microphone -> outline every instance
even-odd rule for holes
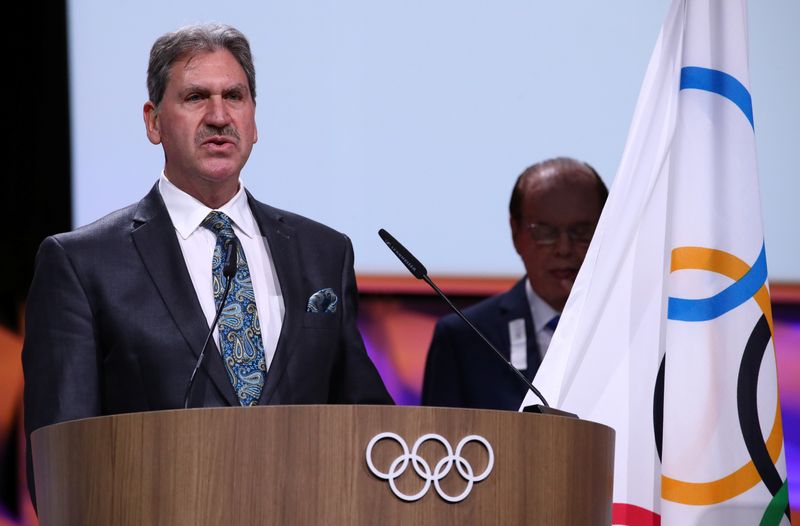
[[[417,279],[425,281],[476,334],[493,350],[496,355],[525,385],[531,391],[542,401],[543,405],[526,406],[522,411],[529,412],[562,416],[577,417],[576,415],[550,407],[550,406],[541,393],[530,381],[505,358],[502,354],[470,321],[450,300],[427,275],[427,271],[423,264],[416,258],[398,241],[384,229],[379,229],[378,234],[389,248]]]
[[[237,238],[233,237],[228,242],[226,245],[226,255],[225,264],[223,268],[223,274],[228,282],[235,274],[238,264],[238,247],[239,243]]]
[[[379,235],[389,248],[417,279],[422,279],[429,283],[433,288],[439,292],[435,285],[429,282],[427,278],[427,269],[401,244],[390,234],[386,230],[381,228],[378,232]]]
[[[238,239],[234,237],[227,241],[225,245],[226,249],[225,263],[222,271],[223,275],[226,279],[226,283],[222,299],[216,312],[209,331],[206,337],[202,348],[186,388],[185,392],[184,409],[188,409],[189,399],[196,374],[204,358],[204,354],[225,304],[235,275],[238,263]]]

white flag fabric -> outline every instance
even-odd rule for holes
[[[756,160],[754,122],[749,86],[746,0],[673,0],[647,70],[622,159],[598,227],[535,382],[552,405],[578,414],[581,418],[606,424],[616,429],[613,523],[623,525],[788,524],[788,498]],[[523,405],[538,402],[529,392]]]

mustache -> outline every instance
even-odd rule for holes
[[[196,135],[195,139],[196,145],[201,145],[207,138],[218,136],[224,136],[232,138],[237,141],[240,139],[240,135],[238,131],[234,126],[229,124],[223,127],[219,127],[207,125],[199,130]]]

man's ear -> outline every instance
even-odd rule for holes
[[[143,117],[146,129],[147,136],[152,144],[160,144],[161,140],[160,121],[157,107],[152,101],[148,101],[144,104],[143,111]]]

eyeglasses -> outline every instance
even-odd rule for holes
[[[538,223],[530,223],[527,227],[533,241],[539,245],[555,245],[561,238],[561,233],[565,232],[571,242],[580,245],[587,245],[590,243],[595,230],[595,225],[589,223],[585,223],[568,226],[564,229],[550,225]]]

